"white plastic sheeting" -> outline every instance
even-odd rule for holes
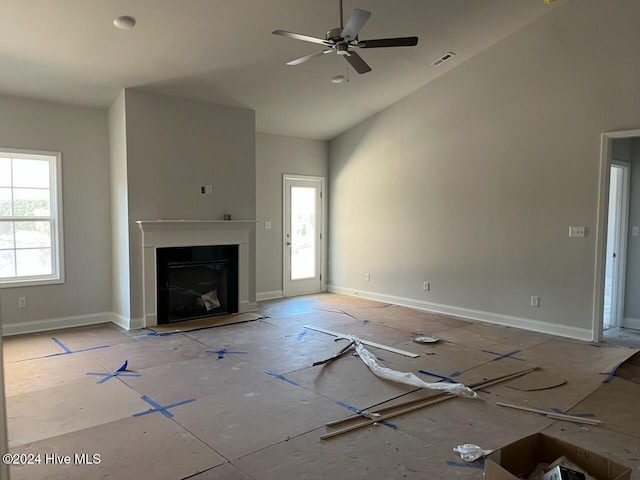
[[[351,335],[343,337],[354,342],[355,349],[362,361],[368,366],[372,373],[381,378],[392,381],[420,388],[442,391],[462,397],[467,398],[477,398],[477,393],[463,384],[457,383],[432,383],[423,381],[414,374],[410,372],[399,372],[383,366],[379,364],[375,356],[365,348],[358,337]]]

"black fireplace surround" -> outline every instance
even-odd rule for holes
[[[156,249],[157,290],[157,324],[164,324],[238,312],[238,245],[216,245],[214,246],[170,247]]]

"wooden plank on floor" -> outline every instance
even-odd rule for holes
[[[398,349],[366,340],[360,339],[361,343],[366,345],[412,358],[416,358],[420,356],[419,354]],[[348,338],[348,334],[345,334],[324,329],[323,328],[310,325],[306,325],[303,327],[311,330],[316,331],[337,337]]]

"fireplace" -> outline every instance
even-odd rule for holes
[[[164,281],[160,278],[157,252],[175,250],[179,253],[184,248],[191,250],[191,254],[180,256],[170,262],[186,263],[181,267],[176,266],[171,275],[174,280],[181,280],[182,273],[194,267],[197,275],[205,276],[203,283],[217,282],[225,269],[236,275],[232,278],[227,277],[225,285],[215,289],[219,302],[221,295],[220,291],[227,289],[227,296],[226,310],[242,313],[256,309],[255,296],[255,220],[141,220],[137,222],[142,234],[142,271],[138,290],[142,295],[142,318],[134,318],[127,324],[123,322],[124,327],[130,329],[151,327],[159,323],[159,307],[168,311],[167,300],[159,301],[160,289],[166,290],[166,276]],[[208,301],[209,308],[216,303],[214,296],[210,295],[200,301]],[[235,259],[226,264],[229,248],[235,251]],[[221,312],[215,306],[206,316]],[[236,291],[237,299],[229,298],[229,293]],[[174,321],[165,316],[160,322]],[[223,246],[223,253],[213,251]],[[214,290],[212,287],[206,291],[204,295]],[[192,313],[184,316],[191,318]],[[206,247],[202,251],[199,247]]]
[[[208,246],[156,248],[157,294],[157,323],[163,324],[238,312],[238,245],[211,245]]]

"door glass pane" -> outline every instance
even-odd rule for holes
[[[307,278],[314,278],[316,273],[315,270],[316,246],[315,242],[316,234],[315,230],[316,218],[316,189],[312,187],[297,187],[293,186],[291,189],[291,280],[297,280]]]

